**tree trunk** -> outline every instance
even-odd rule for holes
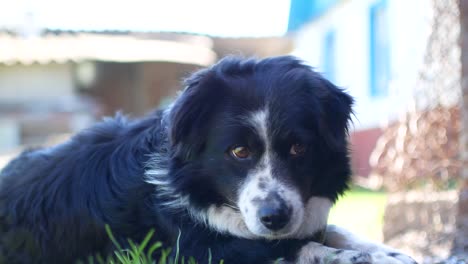
[[[456,228],[456,234],[452,252],[455,255],[461,255],[468,258],[468,185],[465,179],[465,182],[460,190],[459,197],[458,206],[458,210]]]
[[[460,136],[461,157],[463,166],[461,178],[462,178],[462,183],[460,187],[458,206],[458,210],[456,226],[456,235],[453,247],[453,253],[459,255],[468,255],[468,165],[468,139],[468,0],[459,0],[460,25],[461,64],[461,80],[462,98],[461,102],[462,118],[462,129]]]

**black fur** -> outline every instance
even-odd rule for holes
[[[350,175],[346,138],[352,100],[349,96],[293,57],[277,57],[261,60],[225,59],[210,68],[197,72],[186,81],[186,89],[178,98],[166,117],[161,111],[153,112],[144,118],[133,121],[118,115],[79,133],[65,143],[54,147],[26,151],[4,168],[0,178],[0,263],[67,263],[99,253],[104,256],[114,250],[105,232],[104,225],[109,224],[119,242],[125,245],[128,237],[139,242],[152,227],[156,230],[155,240],[163,241],[166,246],[173,246],[181,230],[180,247],[182,255],[194,257],[202,263],[207,262],[209,249],[215,264],[221,258],[227,263],[264,263],[282,257],[293,258],[297,251],[307,240],[289,239],[275,240],[239,238],[227,233],[222,234],[191,217],[186,207],[202,212],[210,205],[228,203],[236,194],[239,183],[251,164],[234,164],[218,153],[220,148],[239,138],[244,138],[261,149],[261,144],[247,134],[237,122],[239,116],[271,104],[276,106],[272,112],[270,125],[274,128],[275,147],[280,153],[294,140],[299,140],[312,148],[302,159],[292,160],[285,156],[278,157],[277,169],[293,176],[290,180],[300,187],[302,197],[321,196],[334,200],[347,188],[346,183]],[[165,190],[146,182],[145,171],[149,168],[167,169]],[[188,204],[166,207],[165,203],[177,203],[174,197],[188,197]]]

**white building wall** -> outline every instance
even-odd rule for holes
[[[0,103],[5,102],[23,102],[33,100],[49,100],[72,97],[74,88],[72,74],[69,64],[53,64],[41,65],[37,64],[29,65],[20,65],[0,65]]]
[[[19,64],[17,65],[0,65],[0,109],[4,111],[3,106],[28,105],[26,112],[15,112],[9,113],[7,111],[0,114],[0,163],[2,163],[2,154],[7,151],[18,148],[22,143],[21,135],[23,119],[28,117],[33,114],[36,120],[43,120],[50,121],[47,110],[44,113],[44,107],[53,102],[57,105],[58,103],[66,107],[73,101],[74,96],[74,87],[71,66],[67,64],[54,64],[38,65],[40,64],[26,65]],[[72,117],[75,118],[70,121],[72,126],[80,124],[76,122],[77,115]]]
[[[295,49],[292,54],[298,56],[323,73],[322,54],[325,35],[332,28],[335,33],[336,57],[334,78],[337,85],[343,87],[356,99],[354,129],[359,130],[376,127],[397,118],[407,109],[411,101],[419,70],[423,60],[425,44],[430,30],[430,20],[431,5],[429,0],[387,0],[390,49],[390,75],[391,79],[388,95],[383,97],[372,97],[370,91],[370,8],[377,0],[343,0],[337,4],[326,13],[310,22],[295,35]]]

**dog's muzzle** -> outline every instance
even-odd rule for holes
[[[272,231],[277,231],[283,228],[289,223],[290,219],[291,212],[291,208],[287,206],[286,202],[275,192],[271,192],[265,199],[258,201],[258,207],[257,216],[260,222],[268,229]]]

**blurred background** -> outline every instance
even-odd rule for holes
[[[154,108],[167,105],[181,88],[181,80],[196,69],[210,65],[226,55],[237,55],[261,57],[291,54],[299,57],[356,98],[354,125],[350,134],[352,166],[356,176],[352,190],[341,199],[331,214],[331,221],[373,239],[382,241],[413,255],[422,263],[436,263],[443,260],[458,264],[454,257],[468,254],[468,201],[466,160],[468,147],[467,120],[468,106],[468,0],[239,0],[235,1],[201,0],[151,1],[147,0],[117,1],[0,0],[0,168],[25,147],[55,144],[67,139],[70,135],[119,110],[137,118]]]

